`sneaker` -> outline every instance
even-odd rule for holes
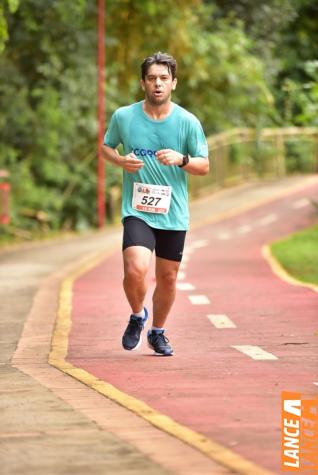
[[[148,318],[148,312],[146,308],[144,308],[145,312],[145,317],[143,318],[138,317],[132,314],[130,317],[128,325],[123,335],[122,340],[122,346],[127,350],[136,350],[140,345],[142,341],[141,334],[142,331]]]
[[[171,346],[170,347],[168,338],[164,335],[164,330],[160,331],[153,331],[149,330],[147,335],[148,345],[150,348],[154,350],[155,354],[155,355],[162,356],[172,356],[173,354],[173,350]]]

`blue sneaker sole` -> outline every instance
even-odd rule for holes
[[[148,343],[148,347],[154,351],[154,356],[160,356],[162,357],[173,356],[174,354],[173,350],[171,353],[164,354],[160,353],[158,353],[156,352],[152,346]]]
[[[129,351],[133,351],[137,350],[140,346],[142,342],[142,337],[140,337],[139,341],[135,347],[133,348],[128,348],[123,345],[122,345],[125,350]]]

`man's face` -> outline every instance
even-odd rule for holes
[[[148,69],[145,80],[141,80],[141,86],[145,93],[146,99],[153,105],[161,105],[166,103],[170,101],[171,95],[171,91],[175,90],[177,82],[176,77],[173,81],[171,74],[168,69],[166,65],[154,64]]]

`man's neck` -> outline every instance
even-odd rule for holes
[[[160,105],[157,106],[150,103],[146,100],[144,100],[143,105],[143,109],[146,114],[151,118],[154,120],[162,120],[166,118],[171,112],[173,105],[171,101],[168,102],[164,104]]]

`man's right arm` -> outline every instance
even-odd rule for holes
[[[130,153],[124,156],[119,155],[118,151],[104,144],[102,148],[103,150],[103,155],[106,160],[115,165],[122,167],[126,171],[130,173],[135,173],[144,166],[144,162],[136,157],[134,153]]]

